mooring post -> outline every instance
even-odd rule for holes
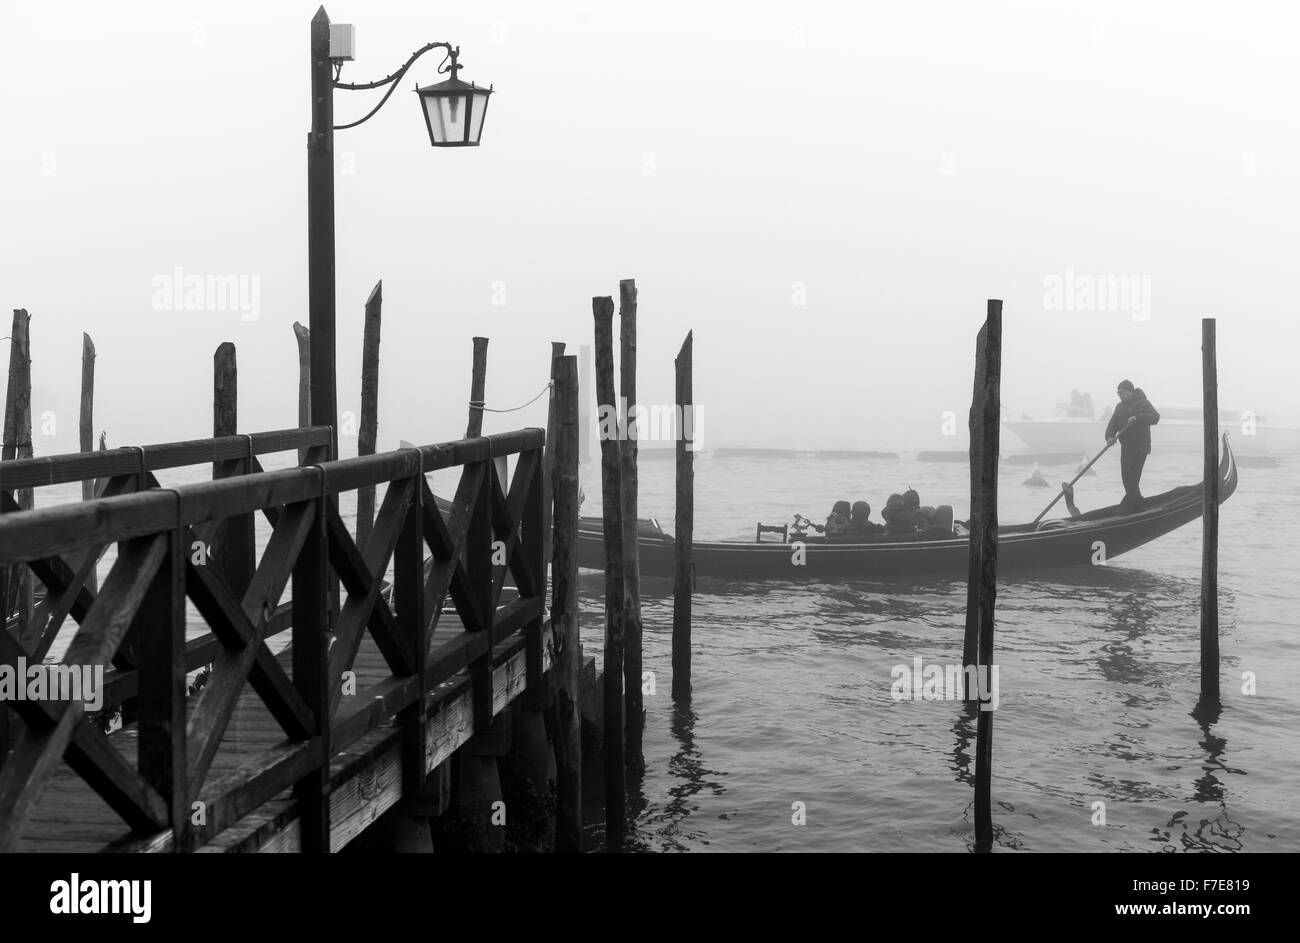
[[[557,402],[555,384],[559,359],[564,355],[565,343],[552,341],[551,346],[551,358],[548,373],[551,385],[548,407],[547,429],[543,465],[543,493],[542,497],[543,515],[543,533],[547,535],[544,541],[545,564],[549,566],[551,559],[552,549],[550,537],[552,530],[552,514],[555,466],[555,447]]]
[[[89,333],[83,333],[83,348],[79,418],[79,452],[89,453],[94,451],[93,419],[94,373],[96,350]],[[96,480],[87,478],[82,484],[82,501],[94,500],[96,492]],[[93,593],[97,591],[97,570],[92,566],[85,583],[86,587]]]
[[[636,404],[636,347],[637,292],[634,279],[620,280],[620,377],[621,393],[624,400],[626,437],[620,444],[620,520],[622,531],[624,579],[626,587],[624,597],[624,636],[625,652],[624,681],[626,742],[626,761],[631,771],[640,772],[644,767],[642,736],[644,722],[642,628],[639,587],[638,480],[638,438],[640,431],[634,418]]]
[[[484,337],[472,337],[473,351],[471,390],[466,435],[467,439],[482,436],[487,354],[489,339]]]
[[[562,852],[581,852],[582,839],[581,674],[582,654],[578,618],[576,539],[578,527],[579,389],[576,357],[566,356],[555,359],[553,397],[555,406],[552,553],[552,629],[557,661],[551,670],[555,685],[554,715],[557,721],[554,739],[557,773],[556,849]]]
[[[0,459],[7,460],[32,458],[30,314],[24,309],[14,309],[13,316],[8,381]],[[25,646],[35,641],[29,637],[33,633],[34,584],[31,570],[26,565],[18,564],[10,567],[0,600],[0,619],[16,613],[18,638]],[[34,508],[34,490],[30,488],[17,489],[15,497],[20,509],[26,510]]]
[[[363,335],[361,394],[361,410],[358,434],[358,456],[375,454],[377,435],[378,378],[382,297],[382,279],[376,284],[366,302]],[[374,524],[375,488],[372,484],[358,487],[356,532],[358,549],[364,551]]]
[[[624,642],[623,631],[625,586],[620,501],[620,445],[619,412],[615,395],[612,320],[614,309],[612,297],[593,297],[593,311],[595,323],[595,363],[599,412],[601,416],[601,468],[605,565],[605,607],[606,613],[603,677],[603,752],[606,835],[607,846],[613,849],[620,848],[625,834],[626,796],[624,746]]]
[[[687,443],[687,429],[694,440],[695,429],[692,382],[693,332],[688,332],[675,361],[675,388],[679,423],[676,446],[676,486],[674,595],[672,650],[672,694],[674,698],[689,699],[691,691],[691,636],[693,573],[693,522],[694,516],[693,473],[694,441]]]
[[[310,347],[310,330],[298,322],[294,322],[293,329],[297,343],[299,367],[298,418],[300,429],[311,426]],[[298,450],[299,465],[306,464],[308,449],[302,448]]]
[[[246,591],[251,582],[256,565],[254,518],[252,514],[231,516],[219,522],[212,537],[208,565],[213,566],[224,576],[237,598]],[[238,406],[236,348],[232,342],[223,342],[214,353],[214,377],[213,436],[218,437],[236,435]],[[251,457],[246,457],[213,463],[213,480],[252,473]]]
[[[1217,576],[1219,497],[1219,451],[1216,343],[1216,318],[1203,318],[1202,326],[1204,465],[1203,516],[1203,544],[1201,586],[1200,640],[1201,656],[1201,701],[1206,704],[1218,704],[1220,694]]]
[[[984,377],[977,389],[970,416],[970,433],[972,445],[972,505],[978,505],[978,513],[971,516],[971,553],[978,561],[978,585],[974,617],[978,628],[977,673],[978,691],[975,772],[975,827],[977,851],[991,851],[993,839],[991,808],[992,709],[991,690],[994,670],[994,621],[997,575],[997,484],[1000,438],[1000,378],[1002,301],[989,299],[986,322],[978,337],[976,375]],[[968,630],[973,614],[968,607]],[[979,441],[978,464],[974,444]]]
[[[591,445],[591,429],[592,425],[591,408],[593,385],[592,346],[583,344],[579,346],[578,369],[578,386],[580,399],[578,406],[579,438],[578,455],[580,463],[589,462],[594,457]]]

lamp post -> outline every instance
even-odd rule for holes
[[[311,62],[312,116],[308,144],[308,215],[310,370],[310,420],[313,425],[328,425],[335,429],[330,458],[338,457],[335,322],[334,132],[359,126],[381,109],[415,61],[434,48],[445,50],[446,58],[438,71],[452,73],[448,81],[416,88],[433,147],[478,146],[488,99],[493,91],[459,80],[459,48],[445,42],[429,43],[418,50],[395,72],[378,81],[363,83],[339,82],[343,62],[352,59],[353,32],[350,26],[331,26],[326,10],[321,6],[311,22]],[[360,119],[344,125],[334,125],[333,90],[365,90],[389,87],[377,105]]]

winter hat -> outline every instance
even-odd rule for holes
[[[1131,392],[1135,390],[1134,384],[1129,380],[1125,379],[1120,381],[1117,387],[1117,391],[1127,391]]]

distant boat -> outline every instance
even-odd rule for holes
[[[829,539],[811,534],[784,542],[730,541],[696,541],[692,549],[696,576],[739,580],[855,577],[869,579],[906,575],[963,578],[967,575],[969,536],[844,538]],[[1117,505],[1094,510],[1077,519],[1057,518],[1032,523],[998,527],[998,569],[1000,574],[1093,565],[1101,546],[1107,561],[1152,541],[1201,516],[1204,490],[1200,482],[1146,498],[1142,512],[1123,514]],[[674,540],[653,519],[638,521],[640,572],[645,577],[671,577],[674,571]],[[601,519],[588,517],[579,519],[578,566],[599,571],[604,567],[603,531]],[[1220,466],[1220,505],[1229,499],[1239,483],[1236,460],[1225,435]]]
[[[1083,453],[1093,453],[1103,445],[1110,411],[1095,419],[1081,411],[1076,404],[1062,404],[1052,419],[1004,419],[1003,424],[1033,453],[1067,453],[1075,457]],[[1241,409],[1221,408],[1219,412],[1219,432],[1234,434],[1243,457],[1259,455],[1287,455],[1300,453],[1300,427],[1279,426]],[[1202,405],[1170,404],[1152,401],[1161,418],[1151,429],[1153,451],[1200,451],[1203,447],[1203,409]],[[1242,427],[1254,428],[1251,434]]]

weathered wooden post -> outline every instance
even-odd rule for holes
[[[297,344],[299,363],[298,422],[300,429],[311,426],[310,349],[310,330],[298,322],[294,322],[293,327]],[[306,462],[308,449],[299,449],[299,466]]]
[[[482,435],[486,372],[487,351],[489,340],[484,337],[474,337],[472,341],[473,353],[470,399],[466,438],[474,438]]]
[[[1218,704],[1220,698],[1217,575],[1219,499],[1218,404],[1217,391],[1216,318],[1203,318],[1202,323],[1204,465],[1203,518],[1203,539],[1200,628],[1201,679],[1200,690],[1202,703],[1208,705]]]
[[[641,611],[639,587],[638,482],[638,437],[640,433],[633,415],[636,404],[636,334],[637,294],[634,279],[620,280],[620,386],[624,403],[626,436],[620,444],[620,521],[622,530],[624,581],[626,586],[623,603],[625,612],[623,629],[625,650],[624,681],[626,744],[626,761],[631,771],[640,772],[644,767],[642,736],[644,720],[642,677],[643,665]]]
[[[976,373],[977,383],[970,413],[972,514],[970,519],[971,555],[977,562],[976,587],[973,600],[968,587],[967,644],[974,624],[978,634],[977,659],[978,711],[975,766],[975,826],[977,851],[991,851],[993,839],[991,808],[992,713],[991,686],[993,682],[994,622],[997,570],[997,481],[1000,441],[1000,374],[1002,301],[989,299],[986,321],[978,336]]]
[[[32,458],[30,314],[24,309],[14,309],[10,339],[11,347],[0,460]],[[0,619],[6,619],[16,612],[18,638],[25,643],[33,627],[34,582],[31,570],[23,564],[10,567],[0,595]],[[15,497],[20,509],[34,508],[34,489],[17,489]]]
[[[580,345],[578,361],[578,388],[580,397],[578,407],[579,437],[578,455],[580,464],[593,460],[593,455],[591,439],[592,419],[591,411],[592,395],[594,389],[591,345]]]
[[[94,451],[93,421],[94,375],[96,351],[93,341],[88,333],[83,333],[83,350],[79,418],[79,452],[89,453]],[[82,482],[82,495],[84,502],[95,498],[96,480],[88,479]],[[97,589],[97,570],[92,567],[84,584],[93,594]]]
[[[581,779],[581,675],[582,654],[578,618],[576,538],[578,526],[579,392],[576,357],[566,356],[554,360],[553,400],[555,404],[552,554],[552,601],[551,620],[557,660],[551,671],[555,686],[556,728],[554,738],[557,772],[556,848],[562,852],[581,852],[582,828]]]
[[[605,603],[606,617],[603,670],[603,752],[606,834],[607,845],[613,850],[621,847],[625,832],[626,801],[624,747],[623,650],[624,591],[622,527],[620,521],[620,444],[619,411],[615,395],[612,323],[614,307],[611,297],[597,297],[592,299],[595,328],[595,363],[602,460],[603,541],[605,554]]]
[[[375,454],[377,435],[377,405],[382,293],[382,279],[373,289],[365,305],[361,391],[361,409],[358,439],[358,456]],[[363,552],[373,527],[375,502],[375,489],[372,484],[359,487],[357,494],[357,545]]]
[[[693,521],[694,517],[693,470],[694,442],[687,443],[687,429],[694,439],[695,429],[692,382],[693,332],[688,332],[675,361],[675,395],[679,420],[676,447],[676,486],[673,632],[672,639],[673,699],[689,699],[691,691],[691,635],[693,574]]]
[[[557,401],[555,385],[559,359],[564,355],[565,343],[552,341],[551,347],[550,369],[548,373],[551,385],[548,407],[547,432],[543,466],[543,529],[547,537],[545,541],[545,560],[548,567],[551,560],[552,548],[549,536],[552,531],[552,513],[555,465],[555,448]]]
[[[222,573],[231,589],[239,596],[249,587],[256,565],[254,518],[251,513],[227,518],[219,523],[213,535],[209,563]],[[236,435],[238,405],[236,348],[232,342],[223,342],[214,353],[214,394],[213,437]],[[213,463],[213,480],[251,473],[250,457]]]

